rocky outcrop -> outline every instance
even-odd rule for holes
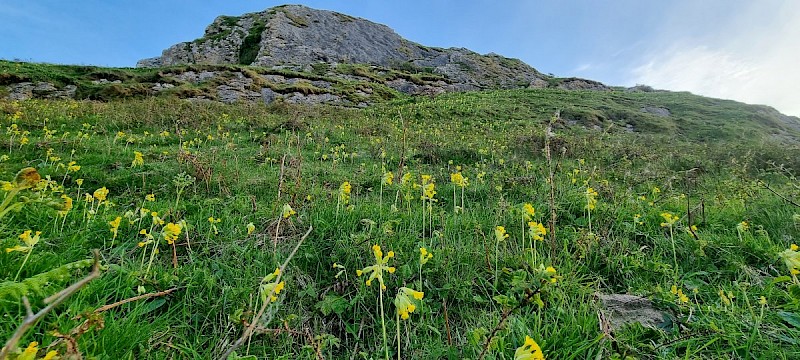
[[[531,88],[546,87],[548,77],[519,60],[506,58],[495,54],[483,55],[461,48],[446,49],[427,47],[404,39],[387,26],[331,11],[318,10],[298,5],[286,5],[236,17],[220,16],[208,26],[203,37],[190,42],[179,43],[163,51],[160,57],[140,60],[137,67],[157,67],[188,64],[238,64],[272,68],[298,67],[302,68],[319,64],[365,64],[410,72],[435,74],[447,79],[445,83],[428,87],[397,81],[387,85],[406,93],[422,93],[487,89]],[[605,86],[588,80],[584,84],[572,83],[572,88],[599,89]]]
[[[19,101],[31,99],[74,99],[77,91],[77,86],[73,85],[67,85],[60,89],[53,84],[48,82],[39,82],[35,83],[29,82],[23,82],[9,85],[7,98],[10,100],[17,100]]]

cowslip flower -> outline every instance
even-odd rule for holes
[[[145,196],[145,200],[149,202],[153,202],[155,201],[155,197],[154,194],[149,194]]]
[[[507,234],[505,228],[502,226],[496,226],[495,231],[495,235],[496,241],[501,242],[505,240],[509,237],[509,234]]]
[[[683,303],[685,304],[689,302],[689,298],[683,293],[682,289],[677,287],[676,285],[672,285],[670,292],[678,298],[679,302]]]
[[[382,177],[382,185],[388,186],[392,185],[394,176],[392,172],[390,171],[385,173],[384,173]]]
[[[134,152],[134,158],[132,162],[131,167],[143,166],[144,162],[143,155],[141,152],[135,151]]]
[[[666,221],[660,224],[661,227],[671,227],[678,221],[679,217],[668,212],[664,212],[661,214],[662,218]]]
[[[270,303],[277,301],[279,293],[285,288],[285,282],[283,281],[278,282],[274,280],[281,274],[280,268],[276,268],[276,270],[262,279],[260,287],[260,292],[261,298],[263,302],[267,302],[268,299]],[[266,298],[269,296],[269,299]]]
[[[425,265],[433,256],[434,255],[425,248],[426,247],[422,247],[419,249],[420,253],[419,259],[420,265]]]
[[[515,353],[514,360],[543,360],[545,359],[542,351],[538,344],[529,336],[526,337],[524,344],[516,349]]]
[[[168,244],[173,244],[177,239],[181,232],[182,228],[181,224],[171,223],[172,222],[165,224],[162,230],[162,237],[166,240]]]
[[[744,232],[748,231],[750,226],[749,226],[748,222],[744,221],[741,222],[736,225],[736,227],[737,231],[741,233]]]
[[[779,257],[783,260],[788,269],[793,276],[800,274],[800,252],[798,252],[799,247],[795,244],[791,244],[790,248],[787,249],[780,253],[779,252]]]
[[[33,230],[26,230],[18,236],[21,241],[25,244],[25,246],[17,245],[11,248],[5,248],[6,253],[15,252],[21,252],[25,253],[30,251],[40,240],[41,231],[36,231],[34,234]]]
[[[526,221],[531,221],[535,215],[535,210],[531,203],[526,203],[524,204],[523,205],[523,216]]]
[[[531,221],[528,222],[529,232],[529,236],[534,240],[542,241],[544,238],[543,236],[547,234],[547,231],[543,224],[538,222]]]
[[[394,303],[397,311],[397,315],[402,319],[405,320],[409,318],[409,314],[414,312],[416,309],[416,305],[414,304],[414,300],[418,301],[422,300],[424,296],[423,292],[414,290],[410,288],[405,287],[401,287],[398,292],[394,300]]]
[[[93,194],[94,198],[101,202],[106,200],[108,195],[109,191],[106,187],[102,187],[102,188],[95,190]]]
[[[349,201],[351,196],[351,192],[352,188],[350,183],[346,181],[341,184],[341,185],[339,189],[339,199],[343,204],[347,204]]]
[[[255,225],[251,222],[246,225],[247,234],[248,236],[252,234],[255,230]]]
[[[585,194],[587,204],[586,207],[587,210],[594,210],[596,206],[597,202],[596,198],[598,194],[593,188],[589,187],[587,187]]]
[[[122,217],[117,216],[114,220],[109,222],[110,228],[111,233],[112,233],[114,238],[116,238],[118,233],[118,231],[121,221]]]
[[[468,178],[464,177],[461,172],[451,173],[451,182],[455,185],[462,188],[468,186],[469,182],[468,183]]]
[[[287,219],[293,215],[297,214],[296,213],[289,204],[284,204],[283,208],[282,209],[282,217],[285,219]]]
[[[65,194],[62,194],[61,197],[64,201],[59,211],[58,210],[59,215],[64,216],[73,208],[73,199],[69,196]]]
[[[380,246],[376,244],[371,247],[375,258],[375,264],[356,271],[356,275],[359,276],[370,274],[370,276],[365,282],[365,284],[370,287],[373,280],[377,279],[380,285],[381,290],[386,290],[383,277],[383,272],[385,271],[390,273],[394,273],[396,269],[393,267],[388,266],[388,260],[394,257],[394,252],[390,251],[384,256]]]

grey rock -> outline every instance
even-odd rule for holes
[[[633,295],[623,294],[596,294],[601,302],[604,317],[608,322],[612,330],[616,330],[633,323],[639,323],[643,326],[655,329],[661,328],[670,317],[669,314],[665,313],[654,308],[652,302],[646,298]]]
[[[647,106],[640,109],[641,112],[649,113],[659,117],[668,117],[672,114],[671,113],[667,108],[651,106]]]
[[[53,84],[45,82],[38,82],[32,90],[33,95],[37,97],[42,97],[42,98],[50,96],[58,90]]]
[[[591,80],[575,78],[570,78],[564,79],[557,85],[558,88],[568,90],[586,90],[609,91],[613,89],[599,82]]]
[[[326,93],[324,94],[312,94],[306,95],[298,92],[294,92],[285,97],[285,101],[288,103],[299,104],[338,104],[342,103],[341,97],[336,95]]]
[[[40,99],[74,99],[77,92],[77,86],[73,85],[65,85],[62,89],[58,89],[54,84],[46,82],[30,83],[32,82],[25,82],[21,83],[13,84],[8,87],[8,94],[7,98],[10,100],[22,101],[35,98]]]
[[[262,88],[261,91],[261,96],[262,100],[265,104],[269,104],[281,97],[281,95],[269,88]]]
[[[494,54],[482,55],[463,48],[444,49],[428,47],[406,40],[384,25],[334,12],[314,9],[298,5],[286,5],[236,17],[219,17],[207,27],[204,36],[194,41],[176,44],[163,51],[161,57],[141,60],[137,66],[164,66],[184,64],[248,64],[275,69],[311,72],[316,64],[359,63],[442,75],[448,79],[447,86],[434,85],[446,91],[460,91],[492,88],[509,89],[513,88],[544,87],[547,77],[523,62]],[[418,84],[395,83],[394,87],[408,93],[418,93],[430,90],[417,88]],[[587,83],[568,85],[577,88],[601,88],[602,84],[587,81]],[[361,77],[352,77],[359,80],[369,80]]]
[[[35,86],[32,82],[24,82],[22,83],[13,84],[8,87],[8,100],[15,100],[20,101],[27,100],[33,98],[33,93],[32,91]]]

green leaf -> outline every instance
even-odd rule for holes
[[[351,306],[345,299],[338,295],[328,294],[320,301],[316,304],[316,308],[325,316],[327,316],[333,313],[340,315],[346,311]]]
[[[774,278],[772,281],[772,283],[779,283],[788,282],[792,280],[792,278],[788,276],[781,276]]]
[[[142,314],[145,314],[153,311],[164,305],[166,303],[166,299],[160,298],[149,303],[145,306],[143,311]]]
[[[796,328],[800,328],[800,315],[799,315],[795,313],[784,311],[778,311],[777,313],[779,317],[788,323]]]
[[[800,299],[800,286],[794,284],[790,286],[789,285],[788,290],[789,294],[795,299]]]

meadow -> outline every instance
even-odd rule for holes
[[[10,359],[64,358],[137,359],[227,358],[232,359],[631,359],[758,358],[787,359],[800,358],[800,256],[796,244],[800,238],[800,146],[769,136],[775,124],[764,123],[729,102],[702,98],[708,108],[694,106],[697,97],[679,93],[603,93],[544,89],[445,94],[434,98],[401,98],[361,109],[311,106],[236,104],[156,98],[91,101],[0,101],[0,171],[4,199],[0,209],[0,333],[9,340],[27,315],[45,308],[54,295],[92,273],[96,248],[100,273],[35,323],[10,351]],[[599,294],[632,294],[649,299],[665,317],[657,327],[635,323],[612,329]],[[631,113],[639,103],[669,106],[672,119]],[[634,118],[634,132],[619,121]]]

